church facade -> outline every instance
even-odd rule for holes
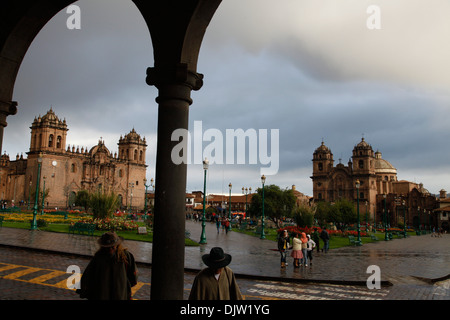
[[[321,201],[334,202],[342,198],[349,200],[356,204],[359,196],[360,213],[365,220],[366,211],[370,223],[383,221],[385,212],[390,224],[394,226],[399,222],[405,220],[402,213],[405,212],[406,223],[411,226],[437,225],[439,220],[433,212],[437,204],[437,198],[432,195],[420,184],[404,180],[397,181],[397,170],[391,163],[384,159],[379,151],[374,152],[373,147],[362,138],[360,142],[354,146],[351,158],[346,166],[340,162],[334,166],[333,152],[323,143],[313,152],[313,173],[311,177],[313,184],[313,196],[314,202]],[[357,189],[357,180],[360,184]]]
[[[356,182],[359,181],[359,195],[360,205],[368,206],[367,210],[373,214],[376,209],[376,199],[378,194],[388,194],[393,192],[393,185],[397,180],[397,170],[387,161],[382,159],[381,152],[374,152],[371,146],[363,139],[353,148],[352,157],[346,166],[340,162],[335,167],[332,151],[323,143],[313,152],[313,176],[311,177],[313,181],[313,196],[315,200],[322,200],[330,202],[343,198],[353,201],[357,201],[357,193]]]
[[[119,196],[121,207],[126,208],[142,209],[144,206],[146,167],[145,157],[147,144],[145,138],[141,138],[133,129],[123,137],[121,136],[118,143],[118,153],[112,154],[105,145],[103,139],[99,140],[97,145],[90,148],[83,148],[66,146],[68,128],[65,120],[59,119],[51,108],[43,117],[35,118],[31,126],[31,133],[30,148],[26,159],[21,156],[16,156],[16,160],[12,160],[5,154],[0,157],[0,196],[3,201],[17,205],[27,203],[35,192],[39,169],[40,190],[48,190],[45,200],[45,208],[66,208],[74,204],[76,193],[81,190],[113,192]],[[32,198],[30,203],[35,204]]]

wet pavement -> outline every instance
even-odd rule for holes
[[[348,284],[365,285],[368,278],[372,273],[367,267],[374,265],[379,267],[383,284],[404,284],[433,283],[439,280],[446,280],[450,272],[450,235],[446,234],[439,238],[424,235],[365,244],[360,247],[346,247],[330,250],[327,254],[314,252],[312,265],[298,269],[292,267],[292,258],[288,258],[289,265],[285,269],[280,269],[280,257],[274,241],[264,240],[237,232],[218,232],[214,224],[206,223],[206,244],[195,247],[185,247],[185,267],[187,271],[196,271],[205,267],[201,259],[202,255],[209,252],[212,247],[219,246],[232,256],[231,268],[239,277],[281,281],[337,283]],[[3,227],[0,231],[0,245],[73,254],[89,257],[93,255],[98,248],[96,237],[84,235],[56,233],[7,228]],[[135,256],[137,262],[151,264],[152,254],[152,243],[126,240],[125,244]],[[201,222],[186,221],[186,228],[191,234],[190,238],[199,242],[201,233]]]

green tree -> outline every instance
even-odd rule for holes
[[[350,224],[357,222],[357,214],[355,208],[354,203],[346,199],[341,199],[336,202],[335,206],[336,206],[340,214],[340,220],[337,222],[340,222],[346,227]]]
[[[281,219],[292,216],[292,212],[295,206],[296,199],[291,189],[287,189],[283,190],[279,187],[275,185],[270,185],[264,187],[264,212],[265,218],[272,220],[278,227]],[[252,196],[251,204],[248,210],[250,215],[258,217],[262,216],[262,188],[258,188],[257,193]]]
[[[336,225],[343,224],[344,228],[345,227],[357,221],[357,216],[355,208],[353,202],[346,199],[340,199],[333,204],[325,201],[318,202],[316,207],[315,218],[320,222],[318,223],[322,226],[327,223],[332,222]]]
[[[330,212],[332,209],[331,203],[323,201],[316,202],[315,218],[320,226],[324,226],[329,220],[329,216]]]
[[[99,191],[94,192],[89,195],[89,200],[88,204],[92,211],[94,218],[101,218],[101,219],[112,216],[114,212],[117,208],[119,203],[119,199],[117,195],[113,193],[106,193]]]
[[[293,217],[298,227],[310,227],[313,225],[314,221],[314,213],[312,208],[308,206],[302,205],[295,209],[293,213]]]
[[[77,192],[75,201],[75,205],[78,206],[82,206],[86,211],[88,210],[89,202],[89,192],[86,190],[81,190]]]

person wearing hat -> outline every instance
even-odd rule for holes
[[[202,256],[203,263],[209,267],[203,269],[195,278],[190,293],[189,300],[241,300],[243,299],[233,271],[228,267],[232,258],[230,254],[225,254],[222,248],[218,247],[215,247],[210,250],[210,253]]]
[[[95,254],[83,273],[80,283],[80,289],[77,290],[81,298],[86,298],[90,300],[131,300],[131,288],[137,284],[137,269],[134,257],[122,244],[123,238],[118,236],[115,232],[107,232],[102,235],[98,241],[100,248]]]

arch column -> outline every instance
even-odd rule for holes
[[[173,148],[182,143],[187,147],[187,141],[171,141],[172,133],[178,129],[188,129],[189,107],[192,103],[191,91],[200,89],[203,83],[203,76],[197,73],[197,62],[202,40],[208,25],[222,0],[173,0],[169,1],[147,0],[133,0],[143,15],[150,32],[153,46],[154,68],[148,68],[146,82],[159,90],[156,100],[158,107],[157,151],[155,185],[154,234],[152,260],[151,300],[182,300],[184,289],[184,254],[187,164],[183,163],[177,165],[172,160],[171,156]]]
[[[188,129],[189,107],[192,103],[190,95],[192,90],[199,90],[202,85],[203,75],[188,71],[186,64],[179,64],[170,70],[151,68],[147,69],[147,84],[158,87],[159,93],[156,99],[158,106],[158,117],[156,171],[155,206],[152,262],[151,299],[176,300],[182,300],[184,285],[185,229],[185,208],[187,163],[175,164],[171,157],[173,148],[182,142],[187,149],[187,141],[171,141],[172,133],[178,129]]]
[[[17,112],[17,102],[13,101],[12,102],[8,102],[0,101],[0,153],[1,153],[3,149],[2,148],[3,137],[4,129],[7,125],[6,118],[10,115],[15,115]]]

